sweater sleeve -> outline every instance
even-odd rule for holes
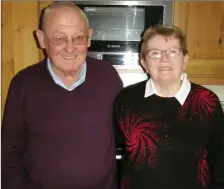
[[[15,77],[11,82],[10,85],[6,102],[4,116],[3,115],[2,138],[2,189],[25,189],[24,180],[24,169],[22,161],[24,153],[26,140],[25,139],[25,125],[23,121],[22,114],[22,109],[21,107],[22,103],[21,86],[18,81]]]
[[[218,103],[216,107],[216,108],[214,116],[214,120],[213,129],[212,127],[210,142],[208,148],[208,162],[210,169],[211,178],[210,183],[211,183],[210,188],[211,189],[224,189],[224,116],[222,108],[220,103]]]
[[[122,102],[121,104],[122,100],[120,99],[120,95],[119,93],[115,101],[114,108],[114,130],[116,142],[116,148],[121,148],[123,149],[125,145],[125,137],[122,130],[122,126],[124,126],[124,111],[123,113],[124,109],[122,107]]]

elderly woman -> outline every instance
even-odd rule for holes
[[[116,123],[115,134],[117,138],[117,142],[124,150],[122,169],[121,189],[191,189],[224,188],[224,117],[218,97],[211,91],[199,85],[189,82],[187,76],[184,72],[188,61],[188,53],[185,36],[179,27],[157,25],[146,30],[144,34],[140,55],[141,64],[150,75],[150,79],[130,86],[121,91],[116,100],[115,105],[115,117]]]

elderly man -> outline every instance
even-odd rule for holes
[[[51,5],[45,8],[41,30],[37,30],[37,37],[41,48],[45,49],[48,57],[44,61],[26,68],[18,73],[11,82],[10,86],[3,120],[2,141],[2,188],[7,189],[111,189],[116,188],[115,169],[116,171],[115,148],[112,124],[112,110],[115,97],[122,87],[122,83],[115,69],[108,63],[100,60],[92,59],[87,57],[87,51],[91,44],[92,29],[89,27],[88,20],[82,10],[70,2],[59,2]]]

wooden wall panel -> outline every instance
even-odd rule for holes
[[[13,35],[12,25],[13,27],[12,20],[12,2],[8,2],[6,3],[2,3],[1,8],[3,9],[1,10],[6,10],[8,11],[2,11],[2,28],[1,32],[2,38],[2,57],[1,64],[2,74],[1,96],[2,94],[1,109],[3,113],[5,102],[5,100],[7,95],[9,84],[11,80],[14,75],[14,70],[13,43],[12,37]]]
[[[188,41],[190,52],[189,54],[191,58],[208,58],[206,59],[220,58],[224,59],[224,38],[222,43],[220,43],[221,37],[221,33],[224,31],[221,31],[221,25],[223,25],[224,19],[224,2],[217,2],[209,1],[207,2],[192,2],[188,3],[188,14],[187,31]]]
[[[187,31],[187,23],[188,15],[187,17],[188,11],[188,6],[187,2],[181,2],[178,1],[174,2],[174,10],[173,21],[174,25],[178,26],[179,27],[185,32]]]
[[[224,76],[223,72],[224,68],[224,2],[205,1],[201,2],[181,1],[174,1],[174,25],[179,26],[187,35],[187,40],[190,59],[187,69],[188,75],[191,81],[201,84],[222,85],[224,84]]]
[[[187,35],[187,39],[189,50],[189,57],[197,59],[209,59],[220,58],[224,59],[224,2],[205,1],[203,2],[191,2],[187,1],[183,2],[177,0],[174,4],[174,11],[175,9],[174,18],[174,25],[178,26],[183,29],[183,30]]]
[[[219,85],[223,85],[224,83],[224,73],[223,75],[224,67],[224,60],[222,59],[190,59],[190,61],[188,63],[186,71],[187,71],[189,79],[194,82],[197,83],[201,84],[214,85],[214,84]]]
[[[24,68],[28,66],[36,63],[41,60],[41,50],[38,49],[33,35],[38,26],[40,9],[52,2],[51,1],[45,2],[33,1],[1,1],[2,23],[2,77],[2,97],[1,101],[2,113],[4,110],[5,102],[8,91],[9,84],[13,76],[19,71]]]
[[[14,59],[14,67],[15,73],[16,73],[22,69],[39,61],[39,54],[33,34],[34,30],[37,28],[38,22],[38,2],[36,1],[29,1],[25,2],[13,2],[12,5],[13,14],[12,12],[13,28],[13,36],[12,36],[14,43],[13,42],[14,55],[13,53]]]

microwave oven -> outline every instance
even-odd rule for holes
[[[151,1],[118,1],[114,0],[104,1],[99,0],[97,1],[92,1],[78,0],[73,2],[84,11],[89,21],[90,27],[94,28],[93,29],[93,34],[90,47],[88,52],[88,56],[99,59],[109,60],[116,69],[121,70],[142,70],[139,64],[138,57],[139,53],[141,38],[144,30],[151,26],[156,24],[171,25],[172,23],[173,6],[173,2],[168,0],[161,1],[157,0]]]

